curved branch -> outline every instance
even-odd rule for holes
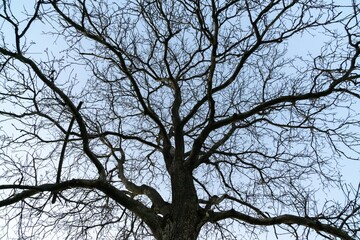
[[[109,183],[104,181],[99,180],[73,179],[72,180],[66,181],[60,183],[50,184],[45,184],[37,186],[15,185],[0,185],[0,189],[25,189],[23,191],[3,200],[0,200],[0,207],[8,206],[26,199],[39,193],[44,192],[57,192],[75,188],[94,189],[98,190],[102,192],[121,205],[126,208],[133,212],[146,222],[149,226],[155,233],[160,225],[161,217],[155,214],[155,212],[138,201],[130,197]]]
[[[250,216],[239,212],[233,209],[227,211],[221,212],[208,212],[209,216],[209,222],[215,222],[226,219],[231,218],[240,220],[253,225],[270,226],[282,224],[292,225],[294,224],[299,225],[310,228],[316,231],[327,233],[340,238],[344,240],[355,240],[349,234],[337,227],[326,224],[321,223],[317,218],[312,218],[296,216],[297,215],[286,214],[274,217],[263,218],[259,217],[260,218]]]
[[[0,53],[13,58],[29,66],[42,81],[51,89],[57,94],[58,94],[65,103],[70,109],[74,116],[78,124],[81,133],[81,137],[83,141],[83,147],[84,151],[87,155],[91,161],[96,167],[101,179],[105,179],[105,171],[104,167],[91,150],[89,144],[89,139],[85,123],[83,118],[70,98],[45,75],[34,61],[26,57],[20,53],[15,53],[8,50],[4,48],[0,48]]]
[[[0,200],[0,207],[2,207],[10,205],[23,200],[37,194],[41,192],[52,191],[60,191],[64,190],[78,187],[89,188],[95,188],[95,183],[98,181],[89,180],[77,179],[74,179],[60,183],[52,184],[45,184],[37,186],[25,185],[18,185],[14,184],[8,185],[0,185],[0,190],[7,189],[21,189],[25,190],[23,191],[3,200]]]
[[[66,147],[68,142],[71,130],[75,120],[75,117],[73,116],[70,122],[68,127],[68,131],[66,133],[63,145],[61,152],[59,161],[58,166],[56,181],[56,183],[60,183],[61,177],[61,173],[63,162],[64,160]],[[52,200],[52,203],[55,203],[56,201],[57,196],[57,192],[54,192]],[[78,105],[77,110],[79,111],[83,102],[80,102]]]
[[[132,85],[137,98],[143,109],[144,115],[148,115],[159,127],[161,132],[166,136],[166,130],[159,117],[153,110],[151,106],[147,105],[142,95],[139,87],[131,71],[127,66],[123,54],[123,50],[117,48],[109,43],[101,36],[95,34],[90,31],[83,26],[73,20],[62,11],[58,6],[56,1],[52,1],[51,3],[54,9],[63,19],[67,23],[77,31],[81,32],[85,36],[93,40],[106,47],[118,57],[119,63],[119,67],[124,73],[128,78]],[[170,143],[170,139],[164,139],[166,140]]]
[[[125,176],[124,171],[123,165],[125,161],[125,153],[121,146],[117,149],[119,150],[121,155],[120,158],[115,154],[114,146],[110,145],[112,144],[104,139],[104,143],[111,149],[113,157],[115,158],[118,163],[118,176],[126,188],[127,189],[132,192],[133,195],[145,195],[150,198],[155,209],[164,215],[168,212],[167,208],[168,204],[162,197],[158,191],[152,187],[145,184],[143,184],[140,186],[136,184],[131,181]]]

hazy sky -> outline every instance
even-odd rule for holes
[[[45,57],[45,50],[48,48],[55,54],[62,50],[65,46],[61,39],[57,39],[51,38],[50,40],[45,36],[41,35],[41,32],[46,30],[42,28],[46,25],[38,24],[38,28],[31,31],[28,39],[28,43],[33,42],[34,44],[30,51],[29,51],[35,59]],[[290,41],[289,46],[289,54],[295,54],[299,55],[306,54],[310,52],[315,53],[320,50],[324,39],[315,33],[311,33],[315,36],[308,35],[300,36]],[[360,168],[360,161],[343,160],[340,164],[343,165],[343,175],[345,180],[355,185],[359,184]],[[6,25],[2,22],[0,22],[0,28],[4,35],[8,44],[12,44],[11,43],[13,39],[11,29]],[[13,0],[14,9],[20,10],[23,9],[26,4],[31,5],[33,1],[27,0]],[[339,0],[334,2],[343,4],[347,2],[351,5],[352,0],[342,1]],[[360,109],[360,105],[358,100],[356,109]],[[278,238],[281,239],[288,239],[288,237]],[[334,192],[334,196],[336,196],[337,192]],[[328,197],[332,197],[330,192]],[[270,237],[267,239],[275,239]],[[265,235],[263,239],[266,239]],[[268,229],[271,230],[271,227]]]

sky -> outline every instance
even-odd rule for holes
[[[61,51],[65,46],[61,39],[51,40],[51,42],[47,41],[40,33],[44,30],[40,24],[38,29],[34,29],[30,32],[29,41],[33,42],[33,45],[30,52],[31,52],[33,59],[42,58],[47,48],[51,48],[51,51],[55,54],[62,54]],[[320,50],[324,39],[315,33],[314,32],[315,36],[308,35],[300,36],[292,40],[294,41],[289,43],[290,48],[289,50],[289,54],[293,54],[300,55],[311,53],[315,53]],[[359,185],[360,167],[360,161],[349,160],[345,160],[339,164],[341,164],[343,169],[343,176],[345,181],[351,183],[355,186]],[[1,31],[3,31],[6,38],[10,45],[12,41],[10,29],[0,21],[0,27]],[[32,2],[28,0],[13,0],[14,5],[14,9],[21,11],[20,9],[24,9],[21,7]],[[347,2],[351,3],[351,0],[345,1],[341,1],[339,0],[334,2],[344,3]],[[358,101],[356,105],[355,109],[360,109],[360,102]],[[274,240],[270,235],[268,237],[264,236],[264,239]],[[331,191],[328,196],[333,198]],[[288,237],[280,238],[278,239],[288,239]],[[1,4],[0,7],[1,10]]]

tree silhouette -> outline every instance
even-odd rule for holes
[[[17,226],[16,235],[23,238],[40,239],[56,235],[62,239],[254,239],[262,238],[264,233],[296,239],[351,239],[359,239],[360,220],[359,189],[342,181],[340,165],[347,159],[356,160],[359,155],[359,117],[356,106],[360,97],[359,77],[360,32],[357,15],[360,7],[353,1],[340,6],[331,1],[293,0],[250,1],[246,0],[134,0],[124,1],[88,0],[39,0],[20,8],[14,2],[3,0],[1,7],[0,79],[1,119],[1,193],[0,202],[3,228],[2,237],[12,238],[12,227]],[[318,48],[311,53],[304,38],[313,35]],[[41,28],[42,35],[34,33]]]

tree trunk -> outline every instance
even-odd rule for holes
[[[192,173],[183,168],[178,168],[172,172],[171,178],[172,186],[172,197],[171,212],[169,218],[165,219],[165,224],[162,229],[161,234],[158,239],[161,240],[196,240],[198,236],[200,227],[200,216],[198,206],[198,200],[194,184],[192,177]]]
[[[198,230],[196,225],[198,224],[194,223],[188,219],[185,218],[180,221],[173,221],[169,220],[166,224],[164,228],[162,229],[161,236],[157,239],[160,240],[196,240],[198,236]]]

